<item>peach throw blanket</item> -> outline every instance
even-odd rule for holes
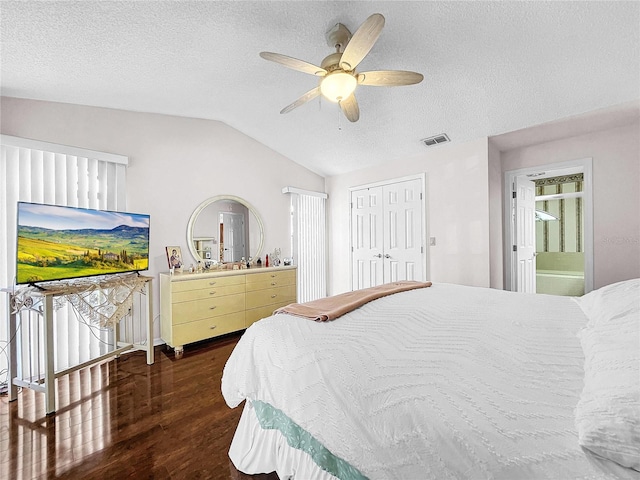
[[[298,303],[293,303],[281,308],[277,309],[274,314],[284,313],[307,318],[317,321],[322,321],[333,320],[371,301],[388,295],[419,288],[430,287],[433,283],[429,282],[407,281],[398,281],[364,289],[345,293],[300,304]]]

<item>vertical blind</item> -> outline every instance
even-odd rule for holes
[[[298,277],[297,296],[300,303],[326,297],[327,267],[326,218],[326,194],[306,191],[287,187],[284,191],[291,194],[292,236],[292,249],[294,261],[298,268]]]
[[[126,210],[126,170],[128,158],[123,156],[9,136],[0,135],[0,287],[11,288],[15,285],[17,206],[18,201],[107,210]],[[104,353],[107,332],[82,323],[77,319],[72,306],[57,309],[54,316],[56,350],[55,369],[62,369],[85,361],[96,355]],[[8,296],[4,293],[0,298],[0,366],[0,383],[6,382],[7,358],[7,333]]]

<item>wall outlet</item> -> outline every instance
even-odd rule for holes
[[[430,237],[429,240],[429,245],[431,246],[435,246],[436,244],[436,237]]]

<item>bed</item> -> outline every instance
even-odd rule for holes
[[[221,387],[226,403],[233,408],[245,405],[228,455],[238,470],[250,474],[277,472],[281,479],[561,479],[640,478],[640,446],[639,364],[640,278],[605,287],[579,298],[513,293],[499,290],[439,283],[374,300],[334,320],[320,323],[289,314],[278,314],[259,321],[246,330],[225,366]]]

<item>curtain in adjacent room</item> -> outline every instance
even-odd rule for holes
[[[0,141],[0,287],[12,289],[15,285],[17,208],[18,201],[107,210],[126,211],[126,172],[128,157],[2,135]],[[60,370],[80,363],[111,350],[106,343],[108,335],[106,331],[85,324],[78,318],[70,305],[56,310],[54,319],[56,352],[55,369]],[[8,363],[7,336],[8,295],[2,293],[0,300],[0,382],[5,383]]]
[[[326,203],[327,195],[323,193],[306,191],[290,187],[286,187],[283,192],[291,194],[292,236],[292,251],[294,263],[298,268],[297,274],[298,278],[297,291],[298,302],[301,303],[326,297],[327,269],[326,214]]]

